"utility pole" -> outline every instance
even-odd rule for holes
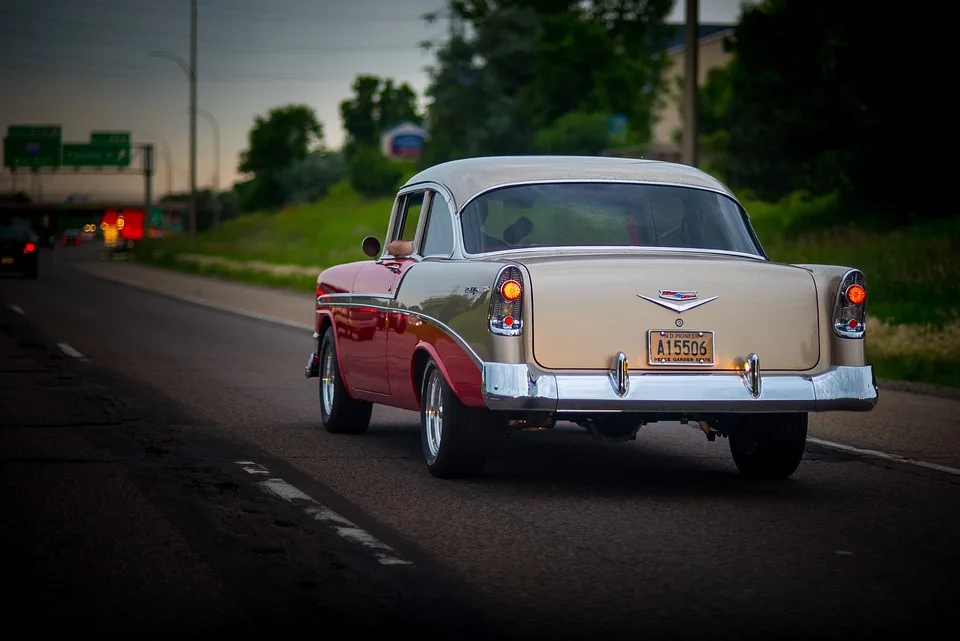
[[[191,249],[195,248],[196,238],[197,198],[196,188],[197,170],[197,0],[191,0],[190,13],[190,57],[189,66],[190,102],[189,167],[190,179],[189,222],[189,241]]]
[[[697,125],[698,103],[698,69],[699,47],[699,23],[698,8],[699,0],[686,0],[685,7],[685,33],[684,60],[685,64],[684,79],[684,115],[683,138],[683,163],[692,166],[697,166],[698,159],[697,148],[698,129]]]

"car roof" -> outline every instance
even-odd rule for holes
[[[450,191],[458,210],[477,194],[497,187],[527,182],[566,181],[609,181],[644,182],[711,189],[734,197],[731,191],[722,183],[708,174],[692,166],[655,160],[596,156],[560,156],[536,155],[532,156],[499,156],[468,158],[441,163],[422,170],[407,181],[404,187],[426,182],[435,182],[444,186]]]

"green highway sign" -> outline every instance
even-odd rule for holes
[[[130,166],[132,137],[129,131],[95,131],[91,133],[90,142],[80,143],[62,143],[62,127],[58,125],[9,125],[3,143],[3,166],[9,168],[56,168],[61,167],[84,168],[112,167],[125,168]]]
[[[23,138],[54,139],[59,140],[62,135],[62,127],[58,125],[9,125],[7,132],[7,137],[14,138]]]
[[[62,167],[130,167],[130,151],[129,146],[119,145],[109,145],[89,143],[64,143],[62,147]]]
[[[3,166],[9,168],[57,167],[60,162],[61,127],[49,125],[10,125],[3,143]]]
[[[131,143],[131,136],[130,132],[120,132],[96,131],[91,133],[90,143],[100,145],[119,145],[129,147]]]

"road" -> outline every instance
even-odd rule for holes
[[[0,492],[4,507],[3,560],[19,590],[4,606],[50,625],[99,627],[105,634],[215,631],[260,636],[281,631],[409,631],[427,638],[831,638],[903,638],[952,624],[960,556],[960,484],[955,400],[884,391],[875,414],[814,417],[812,437],[839,443],[847,424],[855,447],[865,449],[870,424],[884,430],[889,452],[934,463],[925,467],[811,444],[799,472],[785,483],[752,483],[738,477],[724,440],[709,444],[699,431],[676,425],[646,426],[633,444],[598,444],[575,426],[511,437],[480,480],[450,482],[431,478],[422,464],[416,414],[378,407],[370,431],[361,437],[328,435],[319,425],[316,379],[304,380],[301,368],[311,344],[309,332],[180,301],[93,277],[70,264],[94,259],[89,249],[81,249],[53,264],[45,254],[39,281],[0,280],[0,320],[8,344],[3,373]],[[909,443],[894,443],[889,434],[907,435]]]

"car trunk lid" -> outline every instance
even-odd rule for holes
[[[757,353],[764,370],[803,371],[815,367],[819,360],[819,320],[817,294],[812,275],[802,268],[736,256],[710,256],[693,253],[666,257],[650,255],[542,256],[518,260],[530,271],[533,321],[531,325],[534,357],[539,366],[549,369],[590,370],[610,369],[618,351],[626,354],[631,370],[682,371],[736,370],[750,353]]]

